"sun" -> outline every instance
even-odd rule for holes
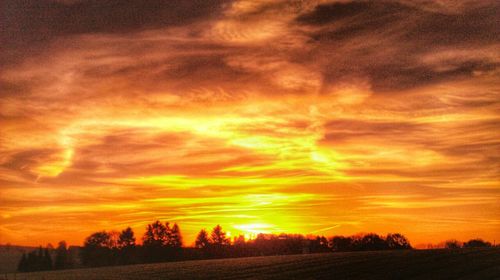
[[[245,238],[246,239],[244,240],[255,239],[258,234],[261,233],[265,234],[272,233],[274,232],[275,226],[270,224],[264,223],[249,223],[251,224],[247,224],[235,225],[232,227],[239,231],[239,234],[242,234]]]

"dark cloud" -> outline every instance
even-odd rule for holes
[[[374,122],[351,120],[335,120],[324,125],[327,132],[324,137],[324,141],[336,143],[367,137],[380,138],[395,138],[403,136],[409,133],[421,132],[425,132],[425,126],[409,122]]]
[[[399,15],[410,10],[414,10],[413,8],[394,2],[369,2],[367,1],[363,2],[360,1],[356,2],[348,2],[342,3],[342,2],[327,4],[321,4],[315,7],[314,11],[298,16],[297,21],[305,24],[314,25],[324,25],[336,21],[352,17],[368,15],[374,18],[379,17],[385,17],[386,21],[390,19],[397,19]],[[374,23],[373,19],[367,18],[368,23]]]
[[[404,56],[401,61],[397,61],[372,65],[369,66],[363,71],[370,76],[372,85],[375,90],[383,91],[400,90],[417,87],[444,81],[457,80],[457,79],[471,77],[476,71],[492,71],[498,68],[499,64],[495,62],[483,61],[466,61],[450,69],[442,70],[438,70],[431,66],[421,64],[415,59],[407,59],[407,61]]]
[[[14,82],[6,80],[4,80],[0,78],[0,95],[1,97],[14,96],[25,96],[31,89],[31,85],[27,82],[23,81],[22,83],[20,82]]]
[[[424,146],[435,151],[448,156],[453,156],[459,158],[475,159],[483,162],[477,166],[484,166],[487,164],[498,166],[498,158],[500,158],[500,140],[498,140],[498,135],[484,135],[484,131],[500,131],[500,125],[497,119],[492,121],[481,121],[471,122],[461,125],[456,125],[452,128],[447,129],[446,137],[436,137],[439,130],[436,129],[433,137],[426,138],[421,136],[418,141]]]
[[[9,160],[8,160],[0,166],[12,169],[28,169],[38,164],[52,155],[59,152],[58,150],[54,149],[36,149],[34,150],[30,150],[18,152],[10,156]]]
[[[422,14],[422,18],[418,19],[414,24],[402,38],[420,43],[423,48],[425,43],[432,46],[465,45],[472,45],[497,43],[500,39],[499,35],[500,5],[498,2],[490,6],[472,9],[468,9],[461,13],[456,14],[428,13]]]
[[[486,6],[476,7],[455,13],[447,13],[425,10],[395,2],[381,1],[364,1],[358,2],[335,3],[319,5],[311,12],[298,16],[296,21],[301,24],[324,27],[328,25],[334,25],[336,29],[322,29],[320,33],[314,34],[313,38],[326,40],[342,38],[344,36],[354,37],[362,31],[383,33],[388,31],[397,32],[402,38],[412,42],[429,43],[433,46],[437,45],[462,44],[470,43],[475,44],[480,42],[485,43],[493,43],[498,42],[499,38],[498,24],[499,20],[500,5],[496,2]]]
[[[60,36],[91,33],[124,33],[165,27],[180,26],[203,20],[213,18],[219,15],[229,1],[223,0],[207,1],[201,0],[179,1],[171,1],[153,0],[149,1],[129,0],[114,0],[106,1],[96,0],[74,1],[57,1],[43,0],[39,1],[29,0],[5,0],[0,2],[0,41],[2,41],[2,51],[9,54],[2,56],[2,62],[9,62],[18,57],[22,58],[30,56],[30,53],[39,51],[39,43],[43,43]]]
[[[469,77],[478,71],[494,71],[499,64],[487,58],[476,58],[455,63],[454,67],[444,70],[421,62],[421,56],[435,52],[459,49],[481,48],[500,42],[498,23],[500,11],[500,5],[495,3],[478,7],[474,7],[455,13],[447,13],[422,9],[415,5],[411,6],[396,2],[380,1],[359,1],[353,2],[323,4],[319,5],[309,12],[298,16],[295,22],[305,27],[311,39],[310,43],[314,48],[314,60],[325,61],[324,69],[325,81],[335,82],[348,76],[368,77],[375,91],[390,91],[407,89],[443,81]]]
[[[118,0],[102,1],[96,0],[80,1],[69,4],[52,1],[3,1],[3,19],[2,23],[4,32],[18,39],[26,38],[41,39],[56,35],[91,33],[105,33],[124,32],[171,26],[185,25],[201,19],[206,19],[216,16],[227,1],[209,1],[195,0],[178,2],[155,0],[148,1],[126,0]]]
[[[45,148],[47,149],[33,149],[15,152],[9,155],[5,155],[3,159],[3,163],[0,163],[0,168],[4,168],[16,173],[22,178],[29,180],[35,180],[37,177],[35,169],[46,162],[58,157],[61,151],[57,149]]]

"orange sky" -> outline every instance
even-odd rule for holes
[[[146,224],[157,219],[179,223],[188,246],[199,229],[221,224],[231,234],[260,232],[347,235],[363,232],[402,232],[415,244],[477,237],[500,241],[500,62],[498,25],[499,5],[497,1],[373,1],[186,1],[181,4],[129,1],[45,0],[36,5],[17,1],[6,1],[1,11],[0,86],[0,243],[36,245],[63,240],[80,245],[85,237],[97,230],[119,230],[131,225],[140,237]]]

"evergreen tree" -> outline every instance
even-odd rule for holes
[[[210,244],[210,240],[209,240],[207,231],[205,229],[201,229],[196,238],[195,245],[196,248],[207,248]]]
[[[65,241],[60,241],[57,248],[56,249],[56,254],[54,262],[54,269],[64,269],[69,268],[70,261],[69,260],[69,256],[67,248],[67,245]]]
[[[170,240],[170,245],[175,248],[181,248],[182,246],[182,235],[181,235],[179,226],[175,223],[171,229]]]
[[[213,228],[211,235],[211,240],[214,245],[229,245],[230,243],[230,239],[228,238],[226,238],[226,233],[223,231],[221,226],[219,225],[217,225],[217,226]]]
[[[169,242],[169,227],[168,223],[165,225],[159,221],[155,221],[153,224],[149,224],[143,237],[143,245],[145,260],[149,262],[165,261],[171,257],[171,253],[167,250]]]

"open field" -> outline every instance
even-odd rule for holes
[[[388,251],[336,253],[244,258],[177,262],[84,269],[31,273],[9,274],[0,276],[0,279],[149,279],[275,279],[287,278],[304,279],[500,279],[500,248],[488,249],[428,250]]]

